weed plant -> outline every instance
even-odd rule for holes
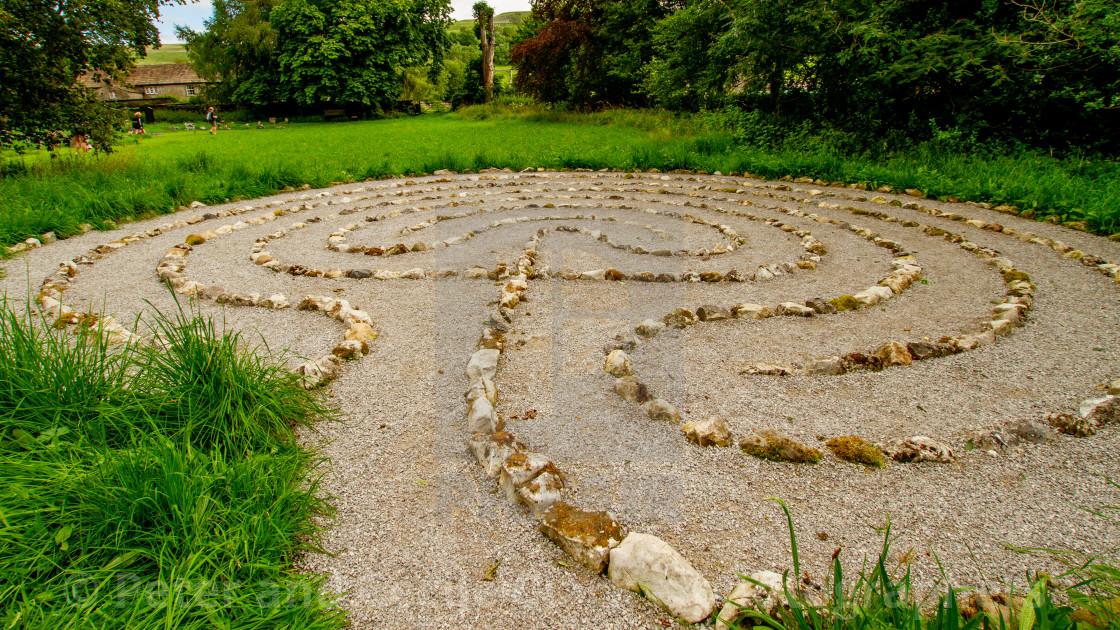
[[[0,307],[0,474],[6,483],[0,498],[0,618],[4,628],[338,628],[345,622],[339,611],[320,594],[321,579],[295,572],[301,554],[317,548],[317,518],[330,512],[317,487],[323,464],[316,455],[295,445],[292,429],[330,415],[314,394],[302,390],[276,360],[246,351],[238,336],[223,334],[211,320],[182,313],[155,320],[160,344],[109,346],[96,328],[81,330],[73,337],[1,302]]]
[[[1032,630],[1064,630],[1073,626],[1070,607],[1056,605],[1051,597],[1048,579],[1043,576],[1036,580],[1017,610],[1011,608],[1009,618],[993,618],[980,613],[965,621],[955,588],[949,586],[932,602],[931,595],[919,598],[913,587],[909,567],[900,573],[886,568],[891,544],[890,523],[884,528],[882,548],[870,567],[865,561],[854,579],[847,577],[838,554],[833,557],[828,579],[821,589],[807,588],[808,579],[803,580],[793,518],[786,504],[781,499],[774,499],[784,511],[790,538],[793,573],[783,575],[785,606],[779,607],[775,619],[756,609],[744,608],[741,617],[730,627],[740,630],[755,628],[771,628],[775,630],[869,630],[886,629],[909,630]],[[766,587],[757,581],[753,583],[761,589]]]
[[[1015,206],[1038,217],[1053,216],[1060,221],[1085,221],[1090,229],[1106,235],[1120,231],[1120,167],[1115,160],[1092,157],[1057,158],[1024,149],[985,148],[944,132],[931,141],[896,151],[873,150],[847,136],[801,129],[785,130],[761,118],[735,122],[704,116],[682,116],[656,110],[611,110],[587,114],[544,108],[513,97],[502,102],[466,108],[457,113],[348,123],[269,125],[264,129],[237,125],[212,137],[205,132],[178,132],[142,138],[131,136],[109,155],[47,157],[46,152],[4,159],[0,164],[0,244],[8,244],[52,230],[62,237],[77,233],[82,223],[111,228],[105,221],[137,219],[169,212],[197,200],[210,204],[269,195],[287,187],[316,186],[395,175],[497,168],[683,169],[750,173],[770,178],[808,176],[827,180],[918,189],[930,196],[949,196]]]

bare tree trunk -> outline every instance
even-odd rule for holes
[[[493,88],[494,60],[495,47],[494,34],[494,24],[493,9],[490,9],[485,16],[485,22],[479,19],[480,44],[482,55],[482,75],[487,101],[491,101]]]

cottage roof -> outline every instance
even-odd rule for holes
[[[126,82],[136,86],[175,84],[196,84],[205,83],[205,80],[198,76],[188,63],[176,63],[174,64],[165,64],[137,66]]]
[[[207,82],[196,74],[188,63],[175,63],[137,66],[129,76],[120,84],[138,87],[159,85],[182,84],[203,84]],[[84,87],[95,88],[104,85],[103,81],[94,80],[92,73],[85,73],[79,78]]]

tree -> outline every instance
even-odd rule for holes
[[[55,143],[74,124],[84,125],[96,147],[108,149],[122,116],[98,101],[77,79],[88,72],[98,79],[121,79],[133,66],[135,56],[144,56],[146,46],[158,44],[158,33],[152,22],[159,16],[160,0],[119,0],[107,3],[94,0],[0,0],[0,103],[0,147],[22,147],[29,143]]]
[[[277,35],[269,20],[270,13],[280,0],[213,0],[213,16],[204,23],[206,28],[202,33],[179,27],[176,34],[186,42],[189,58],[196,72],[211,82],[204,94],[208,100],[244,106],[260,106],[283,100],[277,52]]]
[[[270,21],[277,34],[280,84],[285,96],[303,106],[333,105],[385,110],[394,106],[400,92],[403,68],[429,64],[435,74],[449,42],[445,27],[451,22],[449,0],[281,0],[270,13]]]
[[[534,33],[514,46],[510,53],[511,61],[519,69],[514,85],[538,99],[551,102],[566,101],[585,108],[612,105],[642,106],[647,104],[646,94],[640,89],[646,66],[653,58],[652,34],[655,23],[675,6],[672,2],[657,0],[534,0],[532,17],[524,26],[537,28]]]
[[[477,24],[477,29],[482,59],[482,80],[487,102],[492,98],[495,44],[494,21],[494,9],[485,2],[481,1],[474,4],[473,11]]]

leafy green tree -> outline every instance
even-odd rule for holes
[[[303,106],[335,105],[385,110],[393,106],[400,93],[403,67],[429,65],[436,72],[449,43],[446,28],[450,21],[449,0],[282,0],[270,13],[270,21],[277,34],[280,83],[288,98]]]
[[[277,51],[277,35],[269,20],[270,12],[281,0],[213,0],[213,16],[203,24],[207,27],[201,33],[179,27],[176,34],[186,42],[189,59],[196,72],[211,82],[204,92],[208,100],[244,106],[261,106],[283,100]]]
[[[152,22],[159,16],[160,0],[118,0],[114,2],[87,0],[0,0],[0,147],[21,147],[30,144],[59,142],[74,124],[83,126],[97,147],[108,150],[122,116],[98,101],[77,80],[87,72],[100,79],[120,79],[132,69],[135,57],[144,55],[146,46],[158,44],[158,33]]]

